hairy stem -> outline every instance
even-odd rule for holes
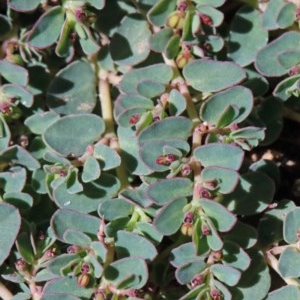
[[[0,283],[0,298],[4,300],[8,300],[12,299],[13,295],[8,289],[1,281]]]

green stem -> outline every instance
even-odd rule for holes
[[[13,295],[8,289],[1,281],[0,283],[0,298],[4,300],[8,300],[12,299]]]

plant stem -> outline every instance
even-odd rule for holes
[[[300,123],[300,113],[299,113],[288,108],[284,107],[283,110],[283,116],[289,119]]]
[[[13,295],[8,289],[1,281],[0,283],[0,298],[4,300],[8,300],[12,299]]]

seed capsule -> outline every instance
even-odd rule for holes
[[[184,223],[181,227],[181,233],[184,235],[188,236],[192,236],[193,231],[193,227],[191,223]]]
[[[90,279],[88,274],[84,273],[83,273],[79,275],[77,279],[77,282],[78,286],[82,287],[86,287],[88,284]]]
[[[184,13],[177,11],[176,11],[169,15],[166,25],[169,27],[179,30],[183,29],[185,21],[184,18]]]

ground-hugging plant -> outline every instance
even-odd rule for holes
[[[1,81],[0,94],[0,298],[7,300],[103,299],[260,300],[300,299],[300,209],[290,200],[273,199],[280,180],[278,168],[271,160],[251,160],[250,152],[259,145],[268,145],[277,139],[282,128],[283,113],[297,115],[300,86],[300,61],[299,2],[284,0],[259,1],[255,0],[91,0],[87,1],[63,0],[0,0],[0,76]]]

